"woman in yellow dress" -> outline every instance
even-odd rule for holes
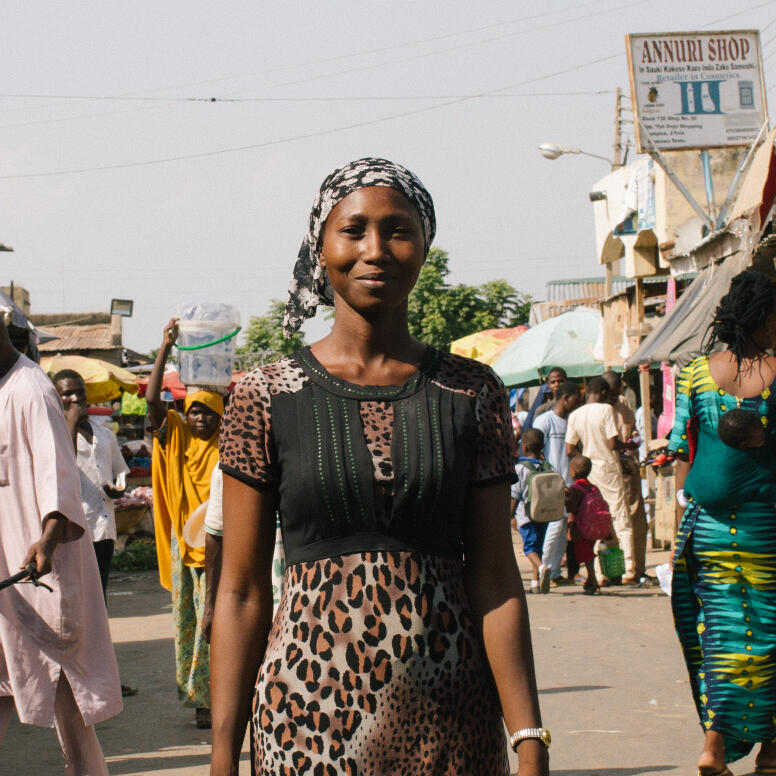
[[[156,359],[146,394],[151,422],[156,430],[153,446],[152,475],[155,533],[161,585],[172,592],[175,635],[176,678],[179,696],[185,704],[196,708],[196,723],[199,728],[210,728],[210,691],[209,646],[201,628],[205,607],[205,547],[192,547],[184,539],[184,525],[191,514],[209,498],[211,474],[218,461],[219,428],[224,409],[223,397],[215,391],[200,390],[186,395],[184,402],[184,418],[176,410],[167,410],[161,399],[161,386],[165,363],[178,335],[177,319],[172,319],[165,328],[163,342]]]

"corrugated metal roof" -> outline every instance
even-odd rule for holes
[[[605,278],[588,277],[584,278],[551,280],[546,283],[546,291],[547,301],[556,302],[572,302],[587,303],[594,302],[604,299],[606,283]],[[635,285],[635,279],[624,276],[613,276],[612,281],[612,295],[618,294]],[[648,284],[665,283],[669,276],[663,275],[642,278],[643,283]],[[687,273],[675,276],[675,280],[693,279],[697,273]]]
[[[63,352],[77,350],[111,350],[121,345],[114,343],[110,323],[106,324],[82,325],[61,325],[49,328],[48,332],[57,338],[38,346],[41,352]]]

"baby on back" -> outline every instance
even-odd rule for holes
[[[745,450],[764,446],[766,441],[765,430],[758,414],[750,410],[737,408],[727,411],[719,420],[717,432],[720,439],[728,446],[741,450]]]

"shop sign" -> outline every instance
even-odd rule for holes
[[[659,150],[696,149],[747,145],[754,141],[767,117],[767,110],[758,30],[743,31],[636,34],[626,35],[626,40],[637,145],[639,153],[653,150],[647,135]]]

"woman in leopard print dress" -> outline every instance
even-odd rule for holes
[[[285,327],[292,331],[322,303],[335,303],[335,326],[324,340],[247,375],[236,387],[222,430],[221,465],[225,475],[223,567],[214,620],[211,659],[214,734],[211,775],[235,774],[247,721],[252,717],[254,765],[257,774],[488,776],[509,774],[504,722],[510,731],[541,725],[524,595],[512,548],[508,518],[509,484],[513,478],[510,419],[504,386],[487,366],[424,346],[408,334],[407,302],[433,238],[435,223],[431,198],[412,173],[386,160],[366,159],[351,163],[327,177],[316,200],[291,287]],[[285,593],[273,621],[270,573],[276,509],[280,514],[287,564]],[[530,738],[519,744],[520,776],[548,776],[545,745]]]

